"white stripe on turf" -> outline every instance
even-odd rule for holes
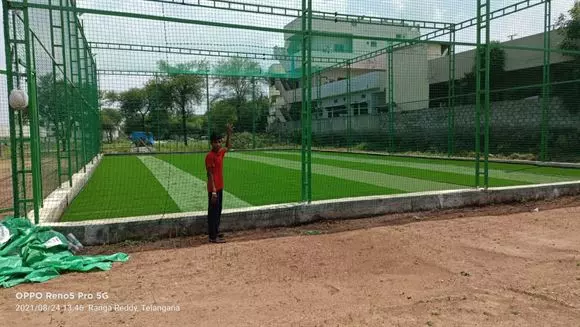
[[[184,212],[207,210],[207,191],[206,182],[199,179],[167,162],[151,156],[140,156],[138,157],[165,189],[183,213]],[[247,207],[251,205],[229,193],[224,191],[223,195],[224,209]]]
[[[472,176],[475,172],[474,167],[468,167],[449,164],[436,164],[422,163],[404,162],[392,160],[385,156],[384,159],[375,159],[357,158],[345,156],[328,154],[312,153],[312,157],[322,159],[327,159],[348,162],[366,163],[380,165],[387,165],[399,167],[411,168],[437,171],[442,172],[462,174]],[[545,175],[529,173],[525,173],[516,171],[507,171],[496,169],[489,169],[489,177],[494,178],[508,179],[514,181],[534,183],[551,183],[575,180],[573,177]],[[299,156],[301,153],[291,152],[271,151],[272,154],[293,154]]]
[[[381,173],[371,172],[327,165],[316,164],[312,164],[312,169],[313,173],[358,182],[409,192],[418,192],[438,190],[456,189],[465,188],[465,187],[454,184],[443,183],[424,180]],[[229,156],[243,160],[252,161],[294,170],[301,170],[301,163],[296,161],[269,157],[258,156],[231,152]]]

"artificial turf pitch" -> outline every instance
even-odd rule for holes
[[[150,215],[207,210],[206,174],[204,164],[205,153],[193,154],[176,154],[105,156],[89,181],[64,213],[60,221],[72,221]],[[379,156],[360,154],[326,153],[313,152],[312,157],[312,188],[313,200],[320,200],[429,191],[472,188],[475,182],[474,161],[468,161]],[[301,198],[301,171],[300,152],[291,151],[228,152],[224,161],[224,176],[225,182],[224,209],[257,206],[271,204],[299,202]],[[489,163],[490,187],[525,185],[580,180],[580,169],[542,167],[521,164]]]

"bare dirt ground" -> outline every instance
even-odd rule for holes
[[[10,208],[13,206],[12,199],[11,161],[8,159],[4,159],[0,158],[0,209]]]
[[[466,209],[396,215],[349,221],[322,222],[306,226],[227,234],[229,243],[209,246],[203,236],[167,240],[151,243],[132,243],[90,248],[87,253],[94,254],[124,251],[132,256],[126,264],[115,264],[111,272],[71,273],[42,284],[27,284],[0,291],[0,319],[11,326],[297,326],[578,326],[580,321],[580,197],[565,197],[557,200]],[[18,300],[23,292],[38,292],[54,294],[74,292],[75,300]],[[37,305],[45,305],[46,312],[29,312],[38,309]],[[79,292],[94,299],[77,299]],[[97,299],[102,292],[106,292],[106,299]]]

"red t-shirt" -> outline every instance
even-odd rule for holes
[[[210,151],[206,156],[205,161],[206,169],[212,173],[214,179],[215,187],[216,191],[220,191],[224,188],[223,175],[223,159],[227,150],[225,148],[221,148],[218,152]],[[214,190],[210,189],[209,179],[208,178],[207,186],[208,192],[212,192]]]

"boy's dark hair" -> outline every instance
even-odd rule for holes
[[[221,135],[217,133],[215,133],[215,132],[211,134],[210,139],[211,142],[217,141],[222,139]]]

